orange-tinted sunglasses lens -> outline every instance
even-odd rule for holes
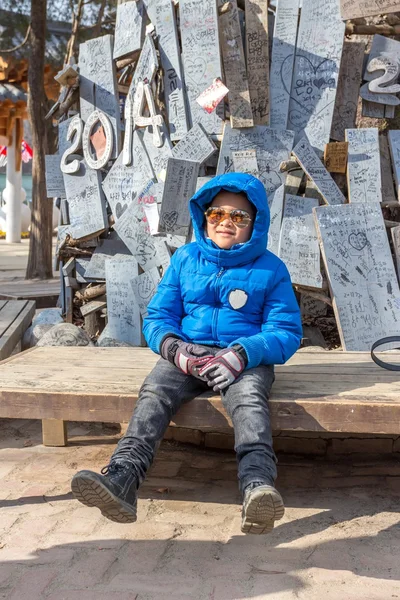
[[[248,226],[252,220],[248,212],[243,210],[235,209],[231,211],[226,211],[221,208],[209,207],[205,213],[206,218],[209,223],[215,225],[228,218],[239,228],[244,228]]]

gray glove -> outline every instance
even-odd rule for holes
[[[214,391],[220,391],[226,388],[236,380],[245,368],[246,362],[240,352],[231,347],[229,347],[220,351],[200,369],[199,373],[200,377],[207,377],[209,386],[213,388]]]
[[[206,376],[200,376],[199,370],[207,364],[209,360],[214,357],[209,348],[204,346],[187,342],[174,337],[167,337],[162,344],[160,352],[161,356],[173,364],[186,374],[188,374],[204,381],[208,380]]]

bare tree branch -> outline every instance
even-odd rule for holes
[[[16,51],[23,47],[28,41],[31,29],[31,24],[29,24],[24,40],[18,45],[10,49],[6,49],[2,50],[0,48],[0,54],[11,53]]]

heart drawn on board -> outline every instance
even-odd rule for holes
[[[289,120],[296,130],[304,128],[310,122],[310,114],[314,118],[323,111],[332,103],[332,99],[326,96],[326,103],[323,103],[326,90],[330,90],[337,87],[337,79],[338,67],[335,61],[327,58],[314,65],[308,57],[303,55],[297,55],[294,62],[294,67],[293,71],[295,75],[292,86],[292,90],[288,89],[287,85],[291,79],[283,77],[284,69],[282,64],[281,73],[281,77],[284,88],[287,94],[299,105],[299,110],[290,110]],[[318,112],[314,111],[318,103],[319,108]],[[292,57],[288,57],[284,60],[292,59]]]
[[[189,78],[196,86],[203,85],[203,79],[206,72],[207,66],[205,59],[201,57],[197,57],[194,61],[186,60],[185,63],[185,78],[189,77]]]
[[[368,242],[367,238],[364,232],[360,231],[361,232],[354,232],[350,233],[348,240],[350,245],[355,249],[359,251],[363,250],[366,246],[367,246]]]
[[[165,228],[166,231],[170,231],[173,230],[178,220],[178,212],[176,211],[171,211],[173,212],[166,213],[163,215],[162,220],[162,224]]]

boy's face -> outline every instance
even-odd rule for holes
[[[222,249],[230,249],[233,245],[246,242],[251,238],[253,227],[253,221],[255,214],[255,210],[252,204],[242,195],[233,193],[226,191],[221,191],[214,198],[210,206],[224,209],[228,213],[233,210],[237,209],[246,211],[250,216],[252,220],[248,226],[244,228],[240,228],[235,225],[228,215],[225,215],[225,218],[217,224],[212,224],[206,221],[206,230],[208,237]]]

